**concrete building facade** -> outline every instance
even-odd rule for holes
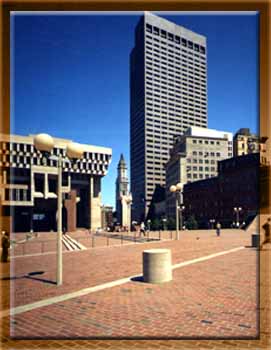
[[[135,33],[135,45],[130,56],[130,138],[131,172],[131,191],[133,195],[133,219],[139,222],[145,219],[156,187],[165,185],[165,164],[169,158],[169,151],[173,144],[174,136],[179,135],[192,125],[203,127],[207,127],[207,55],[206,38],[183,27],[145,11],[137,26]]]
[[[234,136],[233,140],[233,144],[234,156],[246,155],[247,154],[254,153],[258,153],[260,149],[260,139],[258,135],[251,133],[249,128],[242,128],[238,130]]]
[[[2,226],[13,231],[45,231],[56,230],[57,192],[57,160],[50,159],[50,155],[62,155],[64,159],[62,174],[63,179],[62,188],[64,204],[63,209],[63,229],[79,227],[94,229],[101,226],[101,178],[106,175],[111,160],[112,152],[109,148],[87,145],[82,145],[85,155],[78,161],[69,161],[66,157],[66,145],[72,141],[54,137],[55,146],[50,154],[46,155],[35,149],[33,142],[34,135],[27,136],[7,135],[1,134],[0,139],[0,165],[2,169],[0,182],[2,219]]]
[[[175,138],[175,143],[170,152],[170,158],[166,165],[166,206],[167,216],[170,218],[175,218],[176,214],[176,204],[175,193],[170,192],[170,186],[179,183],[185,184],[191,182],[214,177],[218,175],[218,162],[224,159],[233,157],[232,140],[233,138],[232,133],[228,132],[211,129],[196,127],[189,127],[184,134]]]

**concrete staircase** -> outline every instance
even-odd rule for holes
[[[70,251],[86,250],[87,248],[83,245],[74,239],[72,238],[67,234],[63,235],[62,236],[62,241],[67,250]]]

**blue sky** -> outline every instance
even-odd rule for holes
[[[127,14],[86,14],[74,13],[67,15],[47,14],[16,14],[12,15],[11,28],[11,71],[12,91],[11,108],[12,132],[21,135],[45,132],[53,136],[71,139],[77,142],[108,147],[113,149],[113,157],[108,174],[103,180],[102,199],[104,204],[114,204],[116,169],[121,152],[129,165],[129,55],[134,43],[134,30],[141,13]],[[158,14],[163,17],[207,37],[208,59],[208,127],[233,132],[242,127],[248,127],[254,132],[258,132],[258,15],[254,13],[175,13]]]

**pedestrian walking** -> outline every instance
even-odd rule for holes
[[[8,262],[8,252],[10,245],[9,235],[8,232],[3,231],[2,234],[2,239],[1,244],[2,242],[2,248],[1,261],[4,262]]]
[[[140,237],[141,237],[142,232],[145,237],[145,225],[143,221],[140,226]]]
[[[221,226],[220,222],[217,222],[216,227],[216,233],[218,237],[220,236]]]
[[[265,245],[267,243],[271,243],[270,240],[270,234],[271,218],[268,218],[267,221],[262,227],[264,231],[264,241],[261,243],[260,248],[261,250],[264,244]]]

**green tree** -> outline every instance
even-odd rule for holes
[[[196,220],[194,215],[191,215],[186,222],[186,225],[185,225],[187,229],[192,230],[194,230],[198,228],[198,224]]]
[[[176,223],[174,219],[172,218],[168,218],[167,222],[167,226],[168,230],[175,230],[176,228]]]
[[[159,230],[160,228],[160,223],[159,219],[155,218],[152,222],[151,226],[152,228],[152,230],[156,231],[154,230]]]

